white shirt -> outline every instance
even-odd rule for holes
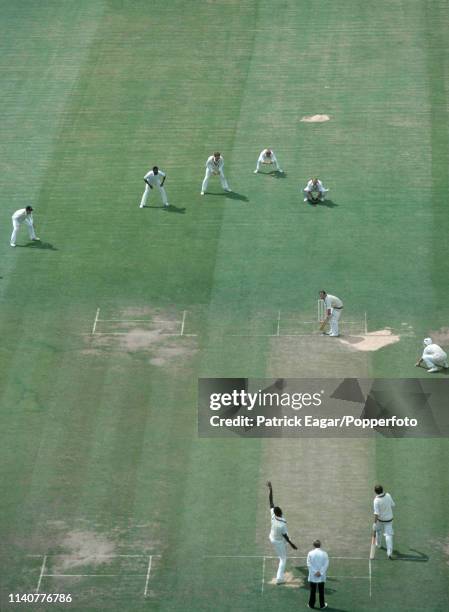
[[[312,179],[310,179],[307,184],[305,191],[309,191],[309,192],[313,191],[317,191],[321,192],[326,191],[322,183],[319,179],[317,180],[316,184],[314,184]]]
[[[326,296],[324,300],[325,306],[327,310],[334,308],[340,309],[343,307],[343,303],[338,297],[328,294],[326,294]]]
[[[161,182],[164,177],[166,176],[165,173],[160,170],[159,170],[157,175],[156,176],[152,170],[151,170],[144,177],[146,181],[150,183],[151,186],[156,186],[160,187]]]
[[[22,221],[27,221],[27,222],[32,224],[33,220],[32,213],[28,215],[25,208],[24,209],[20,209],[15,212],[12,216],[12,219],[17,221],[20,223],[24,222]]]
[[[283,535],[288,535],[287,529],[287,525],[286,520],[282,517],[277,517],[274,512],[273,508],[270,509],[271,515],[271,529],[270,533],[269,538],[271,542],[278,542],[285,541]]]
[[[221,155],[217,162],[212,154],[207,160],[206,164],[206,168],[212,171],[213,172],[221,172],[224,166],[224,160],[222,156]]]
[[[271,163],[276,164],[277,160],[274,151],[271,150],[271,154],[269,157],[267,154],[268,149],[264,149],[260,154],[258,160],[259,162],[266,163]]]
[[[320,548],[315,548],[309,552],[307,558],[307,565],[309,569],[309,574],[308,578],[309,582],[315,582],[317,583],[326,581],[326,574],[329,564],[329,559],[328,555],[325,551]],[[321,575],[319,576],[315,576],[315,572],[319,571]]]
[[[393,508],[395,505],[393,499],[389,493],[384,493],[375,496],[373,505],[374,507],[374,513],[378,516],[379,520],[383,522],[387,522],[393,520]]]
[[[440,359],[445,360],[447,359],[447,355],[446,353],[439,345],[435,344],[431,344],[429,345],[428,345],[424,348],[422,356],[423,358],[428,357]]]

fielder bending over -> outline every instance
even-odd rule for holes
[[[254,173],[257,174],[260,170],[260,165],[268,165],[273,166],[276,171],[281,173],[284,171],[280,167],[277,160],[275,153],[271,149],[267,148],[260,153]]]
[[[317,177],[309,179],[307,184],[303,191],[305,196],[304,198],[304,202],[308,202],[315,203],[319,201],[322,202],[325,200],[326,194],[329,190],[325,188],[321,181]]]
[[[447,369],[449,366],[447,358],[447,353],[438,345],[432,342],[432,338],[428,337],[423,340],[424,349],[421,357],[415,365],[419,368],[423,362],[424,363],[429,373],[437,372],[443,369]]]
[[[201,189],[201,195],[205,195],[210,177],[213,175],[217,175],[220,177],[220,181],[224,191],[228,192],[232,191],[229,186],[224,174],[223,167],[224,169],[224,160],[220,153],[221,152],[214,152],[214,154],[209,157],[206,162],[206,172],[203,181]]]
[[[36,236],[33,221],[33,215],[32,217],[33,208],[30,206],[25,207],[27,208],[17,210],[12,216],[13,231],[11,236],[10,243],[10,247],[16,247],[16,241],[18,232],[21,224],[26,223],[30,239],[34,241],[39,241],[40,239]]]

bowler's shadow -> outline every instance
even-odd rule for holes
[[[59,250],[50,243],[42,241],[33,241],[25,245],[23,245],[23,248],[30,248],[42,250],[48,250],[55,251]]]

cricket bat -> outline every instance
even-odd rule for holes
[[[372,560],[375,558],[376,544],[376,536],[374,530],[372,534],[371,541],[370,554],[369,559]]]
[[[326,327],[327,323],[327,319],[324,320],[320,322],[319,331],[324,331],[324,330]]]

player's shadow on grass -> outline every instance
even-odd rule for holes
[[[308,201],[306,204],[313,207],[318,207],[316,206],[322,207],[326,207],[331,208],[338,207],[339,205],[333,201],[329,199],[325,199],[324,201],[318,201],[314,202]]]
[[[173,205],[169,205],[168,207],[164,207],[166,211],[166,212],[171,213],[185,214],[186,210],[186,207],[180,208]]]
[[[213,196],[224,197],[228,199],[243,201],[248,202],[249,198],[246,196],[233,191],[234,192],[214,193],[208,193],[207,195]]]
[[[258,172],[259,175],[264,176],[268,176],[272,178],[280,179],[284,179],[288,177],[286,172],[282,172],[275,170],[268,172]]]
[[[413,554],[408,554],[402,553],[396,550],[393,551],[394,555],[393,560],[401,561],[418,562],[428,562],[430,557],[426,554],[419,551],[415,549],[409,549]]]
[[[34,241],[29,243],[28,243],[22,247],[26,248],[30,248],[42,250],[50,250],[55,251],[59,250],[50,243],[42,241]]]

